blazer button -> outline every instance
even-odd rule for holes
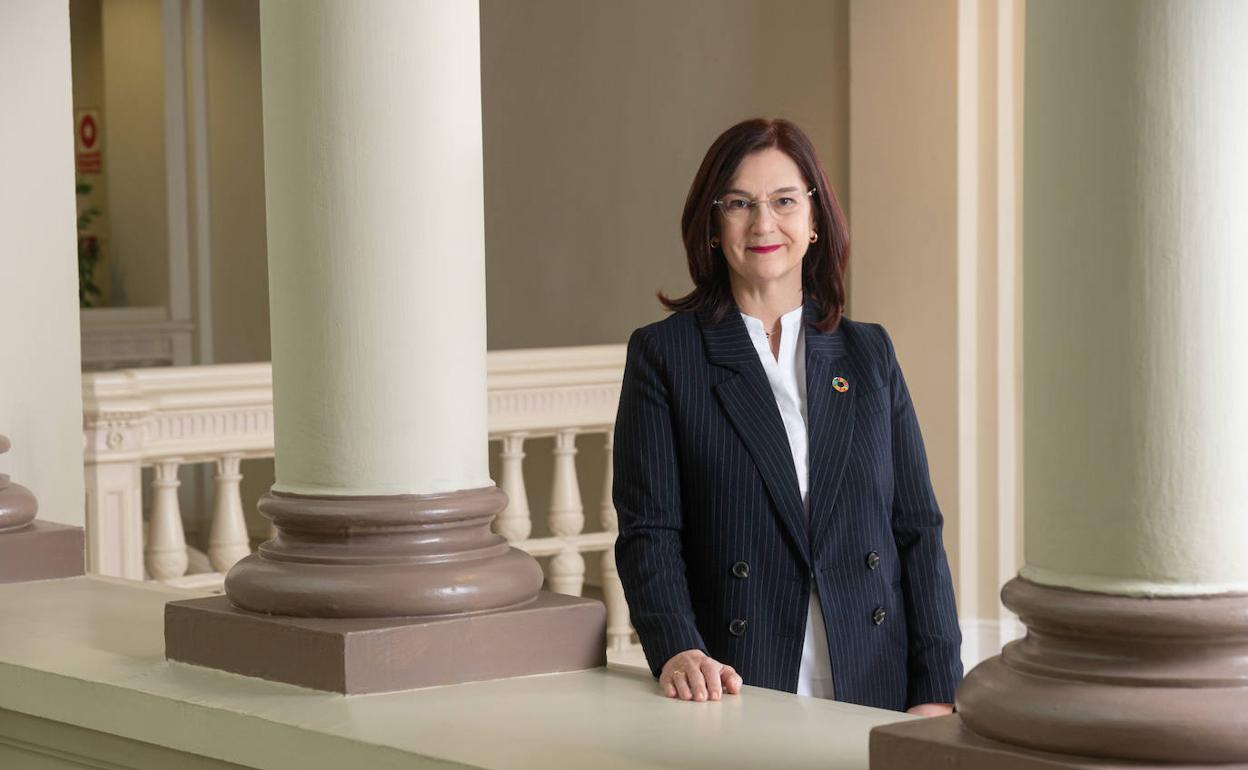
[[[873,612],[871,618],[873,623],[878,626],[884,622],[886,615],[885,609],[881,607],[877,607]]]
[[[742,619],[735,619],[730,622],[728,630],[734,636],[740,637],[744,635],[748,624],[746,620]]]
[[[731,569],[733,575],[738,578],[744,579],[749,577],[750,569],[749,564],[743,561],[739,561],[734,563]]]
[[[877,569],[880,562],[880,558],[878,552],[872,551],[866,555],[866,565],[869,569],[873,570]]]

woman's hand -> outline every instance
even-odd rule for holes
[[[941,703],[926,703],[913,706],[907,710],[907,713],[913,714],[924,717],[930,717],[945,716],[953,713],[953,704]]]
[[[667,697],[698,701],[719,701],[725,691],[730,694],[739,694],[742,684],[742,679],[731,666],[722,664],[697,649],[690,649],[677,654],[666,662],[660,672],[659,687]]]

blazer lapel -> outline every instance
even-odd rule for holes
[[[822,333],[813,325],[818,316],[817,306],[808,302],[804,313],[806,337],[807,420],[809,453],[809,503],[811,514],[811,543],[815,553],[821,537],[828,530],[832,512],[852,449],[855,406],[858,393],[871,387],[848,355],[845,333],[841,327],[829,333]],[[844,382],[835,382],[837,378],[843,378]]]
[[[730,420],[760,472],[783,526],[790,536],[795,549],[809,569],[809,542],[803,507],[787,436],[775,399],[759,358],[739,313],[735,309],[729,311],[719,323],[712,323],[708,314],[698,313],[705,346],[710,363],[731,370],[735,373],[712,386]]]

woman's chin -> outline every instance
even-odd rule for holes
[[[778,285],[793,279],[795,275],[800,276],[800,272],[794,267],[787,265],[760,265],[755,269],[750,271],[745,275],[751,285],[764,286]]]

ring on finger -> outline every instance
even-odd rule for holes
[[[676,676],[678,675],[685,676],[686,672],[682,670],[676,670],[672,672],[672,676]]]

